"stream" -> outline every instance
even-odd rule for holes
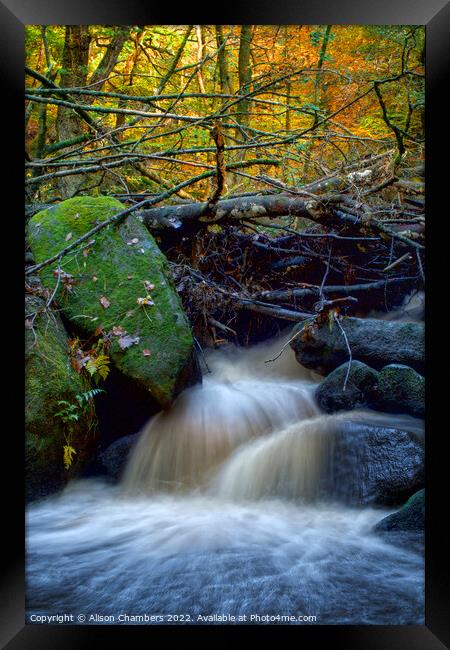
[[[422,422],[408,416],[361,411],[325,416],[312,398],[320,377],[298,365],[289,347],[274,361],[287,339],[282,338],[250,348],[211,352],[206,359],[210,372],[205,374],[203,384],[185,390],[168,412],[156,414],[147,424],[129,457],[121,483],[114,485],[99,477],[72,481],[63,492],[29,505],[27,512],[27,623],[55,622],[89,624],[213,624],[217,623],[284,624],[386,624],[419,625],[424,624],[424,559],[421,545],[394,543],[372,531],[374,525],[395,509],[354,503],[355,460],[333,461],[336,432],[342,420],[399,428],[423,436]]]

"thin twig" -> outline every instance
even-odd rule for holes
[[[346,343],[349,356],[348,366],[346,375],[343,386],[343,391],[347,390],[346,389],[347,384],[351,368],[352,362],[352,354],[348,339],[336,313],[335,313],[333,317],[335,322],[337,323],[340,329]]]

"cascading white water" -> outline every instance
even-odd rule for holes
[[[183,614],[185,623],[202,623],[198,616],[316,615],[316,623],[423,624],[423,557],[414,547],[394,546],[372,532],[373,525],[391,510],[349,507],[333,498],[338,492],[328,491],[328,498],[322,498],[323,479],[334,474],[331,461],[337,427],[343,419],[399,427],[421,436],[421,423],[407,416],[393,416],[366,411],[328,416],[321,413],[312,396],[317,383],[314,374],[298,365],[289,347],[273,362],[287,338],[265,345],[212,353],[207,360],[211,372],[205,375],[203,385],[185,391],[170,411],[156,415],[145,428],[130,457],[122,483],[115,487],[95,479],[73,482],[62,494],[29,506],[27,517],[27,617],[80,612],[88,616],[94,613],[114,619],[85,620],[89,623],[180,623],[167,617]],[[166,617],[162,620],[120,619],[120,614],[141,617],[149,614]]]
[[[303,369],[288,355],[273,362],[266,363],[281,345],[278,341],[274,346],[258,346],[246,353],[236,349],[210,356],[211,375],[205,375],[203,385],[187,389],[178,399],[170,411],[157,414],[145,428],[134,451],[123,480],[125,490],[130,493],[137,491],[183,490],[203,485],[235,448],[250,440],[279,430],[288,424],[318,415],[320,411],[313,398],[314,383],[308,371]]]

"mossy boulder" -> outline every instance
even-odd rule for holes
[[[356,408],[367,407],[370,405],[371,397],[378,380],[378,372],[374,370],[365,364],[359,361],[352,361],[350,371],[349,370],[349,361],[343,364],[331,372],[322,382],[318,387],[316,391],[316,398],[321,408],[326,412],[331,413],[342,410],[350,410]]]
[[[411,368],[407,366],[399,364],[391,364],[386,366],[380,371],[377,385],[378,399],[376,404],[376,408],[389,412],[396,413],[407,413],[416,417],[424,417],[425,413],[425,381],[424,377]]]
[[[63,487],[65,483],[83,470],[97,442],[96,430],[89,431],[88,423],[82,418],[73,424],[71,444],[76,451],[72,465],[67,471],[64,466],[64,454],[65,436],[68,432],[64,423],[56,414],[61,408],[57,401],[64,400],[76,404],[76,395],[86,392],[81,376],[77,374],[70,364],[67,354],[67,336],[60,318],[58,314],[48,309],[43,299],[30,294],[26,298],[26,317],[25,342],[26,364],[25,391],[25,415],[26,435],[25,439],[26,491],[27,501],[43,497]],[[31,315],[38,313],[32,322]]]
[[[119,370],[149,391],[162,407],[169,406],[177,394],[186,386],[199,380],[200,376],[190,326],[169,276],[168,263],[152,237],[137,217],[130,215],[119,224],[110,224],[95,234],[95,243],[82,250],[78,248],[61,259],[61,270],[73,277],[69,279],[70,287],[61,282],[56,295],[56,299],[66,317],[88,337],[102,331],[107,334],[115,328],[121,328],[136,342],[123,350],[119,342],[120,337],[113,337],[109,355]],[[102,221],[123,210],[123,204],[111,197],[77,197],[62,202],[33,216],[30,220],[28,230],[29,243],[37,263],[44,261]],[[55,289],[57,263],[42,268],[40,275],[43,284],[50,289]],[[138,304],[138,299],[146,298],[149,293],[154,304]]]

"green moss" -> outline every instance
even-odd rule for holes
[[[179,378],[193,359],[193,340],[190,328],[177,294],[169,278],[167,261],[150,234],[135,216],[129,215],[123,223],[110,225],[94,235],[95,243],[89,248],[68,253],[62,260],[61,269],[73,276],[75,284],[70,292],[60,285],[56,298],[66,316],[88,335],[92,335],[100,326],[107,333],[115,326],[121,326],[128,334],[139,337],[139,343],[125,350],[121,350],[116,340],[111,347],[111,357],[119,369],[145,387],[164,406],[171,402],[178,389]],[[123,210],[123,204],[110,197],[78,197],[63,202],[34,216],[29,222],[29,242],[37,264],[64,249],[67,243],[76,239],[100,222]],[[43,269],[40,274],[43,285],[53,290],[56,283],[54,272],[57,267],[56,263]],[[146,296],[145,281],[156,287],[150,292],[155,305],[142,307],[136,301]],[[100,302],[101,297],[107,298],[110,307],[104,308]],[[144,349],[150,349],[150,356],[143,356]]]
[[[411,496],[405,504],[404,507],[408,507],[413,506],[418,507],[420,506],[424,508],[425,506],[425,489],[422,489],[417,492]]]
[[[62,400],[74,401],[77,394],[84,392],[85,388],[81,378],[71,367],[67,354],[67,338],[59,316],[46,309],[43,300],[34,296],[26,296],[26,313],[31,314],[40,310],[33,323],[34,331],[26,328],[25,335],[26,365],[25,390],[25,410],[26,440],[25,455],[27,474],[27,493],[30,498],[47,494],[61,487],[71,477],[76,475],[84,465],[95,442],[95,432],[87,433],[86,423],[82,421],[75,423],[73,431],[73,445],[77,452],[71,470],[66,472],[63,463],[63,447],[65,443],[65,431],[63,422],[55,415],[60,409],[57,401]]]
[[[424,377],[411,368],[407,366],[399,364],[391,364],[386,366],[380,371],[379,376],[377,389],[381,397],[382,405],[391,410],[409,413],[418,417],[423,417],[425,410],[425,381]]]

